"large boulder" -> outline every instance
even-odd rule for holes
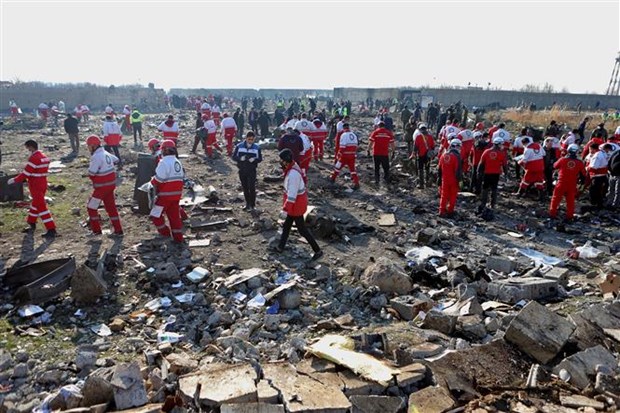
[[[407,273],[402,268],[386,257],[379,257],[376,262],[368,266],[364,271],[361,277],[362,284],[367,287],[371,286],[375,286],[385,293],[396,293],[401,295],[409,293],[413,287],[413,282]]]

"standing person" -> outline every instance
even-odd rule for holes
[[[585,130],[591,118],[587,116],[582,120],[577,129],[577,133],[579,137],[575,143],[579,145],[581,145],[585,139]]]
[[[288,127],[285,134],[281,136],[278,142],[278,150],[281,151],[285,149],[289,149],[293,155],[293,159],[298,166],[301,161],[301,155],[304,149],[304,145],[301,136],[293,132],[293,127]]]
[[[213,158],[213,152],[214,148],[220,152],[220,148],[217,142],[217,127],[213,119],[207,118],[209,119],[204,120],[204,129],[206,130],[206,145],[205,150],[208,158]],[[203,113],[202,118],[204,119],[205,115]]]
[[[71,113],[67,113],[66,118],[64,122],[64,129],[68,136],[72,150],[72,154],[77,156],[79,152],[79,126],[78,128],[79,123],[77,119],[73,117]]]
[[[255,188],[258,163],[262,162],[262,154],[260,148],[255,142],[255,136],[253,132],[249,131],[246,135],[245,140],[235,146],[232,156],[233,161],[237,162],[237,166],[239,171],[239,176],[242,186],[246,206],[242,209],[249,212],[253,211],[256,205],[256,192]]]
[[[481,202],[478,211],[482,212],[487,206],[489,191],[491,191],[491,209],[495,209],[497,201],[497,195],[499,179],[502,172],[507,173],[507,157],[506,152],[501,149],[505,141],[499,137],[495,137],[492,142],[493,147],[484,151],[478,166],[478,173],[482,177],[482,191]]]
[[[248,120],[251,130],[256,134],[258,134],[258,119],[259,115],[257,110],[254,108],[252,108],[249,113],[248,116]]]
[[[38,113],[41,118],[42,118],[46,123],[49,116],[49,106],[45,103],[43,102],[39,104],[38,109]]]
[[[610,177],[609,182],[610,187],[609,194],[610,199],[609,204],[613,209],[618,210],[620,207],[620,150],[616,150],[610,157],[608,163],[608,169]]]
[[[85,121],[83,122],[88,122],[89,120],[90,115],[90,111],[89,107],[85,104],[81,104],[80,106],[79,104],[79,113],[81,114],[81,118]]]
[[[268,136],[269,134],[269,126],[271,122],[270,118],[268,114],[265,110],[262,110],[257,120],[258,124],[260,128],[260,135],[264,138]]]
[[[240,139],[243,137],[245,122],[245,115],[238,107],[237,109],[234,116],[233,114],[233,119],[234,119],[236,123],[238,128],[237,131],[237,138]]]
[[[109,116],[113,118],[115,118],[115,114],[116,115],[111,103],[109,103],[105,108],[104,112],[105,112],[106,117]]]
[[[284,183],[283,206],[280,216],[284,221],[281,238],[276,249],[279,252],[283,252],[293,224],[294,223],[300,235],[304,237],[312,247],[314,254],[311,259],[316,260],[323,256],[323,252],[314,238],[312,234],[305,225],[304,214],[307,210],[308,200],[307,192],[303,179],[301,170],[294,160],[292,152],[288,149],[284,149],[279,152],[280,162],[285,175]]]
[[[312,158],[313,148],[311,140],[308,136],[297,129],[293,129],[293,133],[299,136],[302,141],[303,149],[299,156],[299,161],[298,165],[302,171],[304,182],[307,186],[307,174]]]
[[[119,167],[122,167],[122,159],[121,161],[119,146],[122,138],[122,134],[119,126],[117,122],[109,115],[107,115],[103,124],[103,136],[104,146],[105,150],[109,152],[112,151],[118,160]]]
[[[531,137],[522,137],[522,143],[525,148],[523,157],[518,163],[526,170],[520,183],[518,191],[514,194],[517,196],[524,196],[528,188],[532,186],[539,191],[539,199],[544,199],[545,180],[544,173],[545,165],[544,161],[545,151],[538,142],[533,142]]]
[[[183,180],[185,175],[183,167],[181,163],[177,158],[177,151],[173,140],[166,139],[162,143],[161,148],[163,157],[156,167],[155,176],[151,179],[151,183],[154,187],[156,192],[156,196],[154,204],[150,214],[153,223],[161,236],[168,237],[172,236],[173,240],[178,243],[183,243],[182,223],[179,203],[182,196],[183,186]],[[165,222],[164,213],[167,217],[169,222],[169,228]]]
[[[203,101],[202,105],[200,106],[200,110],[203,116],[204,115],[205,115],[205,119],[211,119],[211,106],[208,102],[206,98],[204,98]]]
[[[566,156],[556,161],[553,168],[559,170],[557,184],[554,189],[549,209],[549,216],[554,219],[557,218],[557,210],[564,196],[566,200],[566,219],[570,221],[574,218],[575,205],[575,201],[578,191],[577,185],[580,178],[584,180],[586,173],[584,163],[578,158],[579,146],[574,143],[568,146]]]
[[[176,148],[177,141],[179,134],[179,127],[178,122],[176,122],[173,115],[168,115],[167,120],[163,122],[158,126],[158,130],[162,132],[164,140],[172,140]]]
[[[132,112],[129,106],[130,105],[124,105],[123,111],[123,115],[124,121],[123,120],[124,126],[125,128],[128,133],[131,133],[132,128],[131,119],[131,114]]]
[[[512,158],[514,159],[523,154],[525,149],[523,143],[523,139],[528,136],[528,128],[522,128],[520,135],[515,138],[512,148]],[[521,180],[521,169],[517,161],[515,159],[514,163],[516,180]]]
[[[133,132],[134,145],[139,147],[138,142],[142,145],[142,125],[145,118],[137,108],[132,111],[130,118],[131,128]],[[139,136],[139,141],[138,138],[138,134]]]
[[[10,111],[11,117],[13,121],[17,120],[19,112],[19,108],[15,100],[11,99],[9,102]]]
[[[38,143],[33,140],[27,140],[24,145],[30,154],[28,161],[22,173],[8,180],[9,185],[26,181],[27,180],[32,200],[27,218],[28,227],[22,232],[32,233],[36,228],[37,217],[41,219],[47,231],[42,237],[53,238],[57,235],[55,223],[45,201],[45,194],[48,186],[47,179],[49,164],[51,160],[38,149]]]
[[[412,117],[412,112],[410,111],[406,105],[405,105],[403,110],[401,111],[400,118],[403,126],[403,130],[406,131],[407,129],[407,125],[410,121],[411,115]]]
[[[410,116],[408,122],[404,126],[404,140],[407,145],[407,153],[411,156],[413,152],[414,148],[414,141],[413,137],[415,132],[417,128],[414,119]]]
[[[206,154],[206,130],[204,127],[204,122],[202,113],[198,110],[196,113],[195,129],[195,133],[194,140],[191,152],[193,154],[195,154],[199,143],[202,143],[203,149]]]
[[[328,135],[328,131],[325,123],[318,118],[313,119],[313,124],[315,128],[313,132],[311,137],[312,143],[314,147],[314,161],[323,161],[324,153],[324,147],[325,141]]]
[[[448,150],[441,157],[438,163],[438,180],[440,184],[440,196],[439,217],[453,217],[456,204],[461,176],[461,160],[460,155],[461,141],[453,137],[449,144]]]
[[[89,225],[91,230],[94,235],[98,235],[102,233],[101,220],[98,209],[102,202],[114,229],[114,235],[123,235],[122,227],[115,200],[116,177],[115,164],[120,161],[119,158],[111,154],[101,147],[101,141],[99,137],[95,135],[91,135],[86,140],[86,144],[91,154],[90,163],[88,171],[94,190],[87,204],[87,209],[89,217]]]
[[[230,157],[233,153],[233,149],[234,145],[233,142],[237,132],[237,124],[233,118],[229,117],[228,113],[224,113],[223,118],[221,122],[221,133],[226,142],[227,154]]]
[[[547,196],[552,196],[554,188],[553,181],[553,176],[554,166],[556,162],[560,157],[559,152],[553,147],[554,143],[555,137],[547,137],[544,141],[544,148],[545,152],[544,159],[544,172],[545,176],[546,192]]]
[[[605,150],[600,150],[599,144],[595,143],[589,146],[590,154],[588,164],[586,168],[591,182],[589,191],[590,203],[594,206],[600,209],[603,208],[609,184],[607,175],[608,169],[608,158]],[[608,145],[611,149],[611,144],[603,144],[603,148]]]
[[[430,173],[430,163],[435,154],[435,142],[432,135],[428,132],[427,125],[422,123],[413,135],[413,151],[409,158],[417,157],[417,165],[419,182],[418,187],[420,189],[424,189],[425,185]]]
[[[386,127],[384,122],[379,122],[378,127],[370,134],[367,152],[369,156],[372,152],[374,162],[375,184],[379,186],[380,174],[380,169],[382,166],[384,173],[384,180],[386,184],[390,184],[390,160],[395,148],[395,142],[393,133],[388,129]]]
[[[475,141],[472,158],[473,160],[472,176],[470,184],[470,190],[477,195],[481,195],[481,190],[483,174],[478,172],[478,167],[483,154],[488,149],[492,147],[492,143],[488,139],[488,132],[482,132],[479,130],[473,133]]]
[[[221,122],[221,110],[217,103],[212,104],[211,113],[214,121],[216,125],[216,127],[219,127]]]
[[[359,179],[355,166],[357,149],[360,141],[354,132],[350,131],[348,123],[344,123],[342,131],[338,140],[336,158],[336,162],[334,166],[334,170],[330,179],[334,184],[343,166],[347,166],[351,173],[351,178],[354,184],[353,188],[358,190],[360,186]]]

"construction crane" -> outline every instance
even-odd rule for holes
[[[612,73],[607,90],[606,95],[619,96],[620,94],[620,53],[619,51],[618,56],[615,60],[614,69],[613,67]]]

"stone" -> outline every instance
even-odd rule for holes
[[[553,370],[555,374],[559,374],[560,370],[564,369],[571,375],[570,383],[581,389],[585,389],[590,383],[588,376],[595,377],[598,364],[613,369],[618,363],[615,357],[606,349],[603,346],[599,345],[574,354],[561,361]]]
[[[181,279],[179,271],[174,263],[164,263],[155,267],[155,277],[157,281],[164,282],[175,282]]]
[[[510,304],[514,304],[522,300],[538,300],[557,296],[558,292],[558,282],[554,280],[530,277],[515,277],[507,279],[492,281],[488,286],[486,297]]]
[[[54,369],[43,372],[37,378],[37,383],[45,385],[53,385],[57,386],[65,380],[68,375],[68,373],[62,370],[58,369]]]
[[[620,377],[607,374],[600,372],[598,372],[596,376],[595,385],[595,389],[598,393],[603,394],[609,395],[609,394],[613,395],[617,398],[620,393]]]
[[[102,275],[83,264],[75,272],[71,280],[71,297],[79,304],[92,304],[107,291],[107,283],[103,280]]]
[[[13,359],[10,353],[4,350],[0,350],[0,372],[2,372],[6,371],[12,367],[14,363]]]
[[[123,331],[126,325],[125,321],[119,318],[115,318],[109,325],[110,330],[114,332],[119,332]]]
[[[396,375],[396,381],[399,387],[404,388],[409,388],[416,385],[425,379],[427,370],[426,366],[420,363],[414,363],[407,365],[400,368],[400,373]]]
[[[511,322],[504,336],[506,340],[514,344],[522,351],[543,364],[547,363],[557,355],[568,340],[575,329],[575,325],[535,301],[530,301]]]
[[[344,392],[347,396],[358,395],[382,395],[387,387],[378,383],[362,379],[350,370],[346,370],[338,373],[340,379],[344,384]]]
[[[222,405],[220,409],[220,413],[285,413],[284,405],[280,405],[261,403],[244,403],[242,404],[226,404]]]
[[[434,343],[426,342],[411,347],[406,350],[412,358],[416,359],[420,359],[434,356],[439,354],[444,351],[444,346]]]
[[[426,315],[422,324],[422,328],[435,330],[448,335],[451,335],[455,330],[458,318],[456,315],[445,314],[439,311],[429,311]]]
[[[352,413],[398,413],[403,412],[406,406],[405,399],[399,397],[379,396],[367,396],[360,395],[356,396],[352,396],[350,399],[352,406]]]
[[[29,373],[29,369],[27,364],[25,363],[18,363],[14,368],[13,370],[12,377],[16,379],[23,378],[27,377]]]
[[[170,364],[169,371],[175,374],[180,375],[186,374],[191,372],[198,367],[198,361],[194,360],[188,355],[184,353],[174,353],[165,357]]]
[[[447,314],[460,316],[477,315],[481,315],[484,311],[478,300],[475,295],[465,299],[457,302],[451,306],[444,309],[443,313]]]
[[[81,351],[76,355],[75,365],[78,370],[82,370],[91,368],[95,366],[97,359],[97,354],[93,352],[87,351]]]
[[[542,274],[544,278],[554,280],[560,285],[566,288],[568,284],[569,276],[569,270],[566,268],[556,267],[552,267],[548,272]]]
[[[258,402],[260,403],[277,404],[279,400],[279,395],[278,391],[271,386],[266,380],[260,380],[257,385],[257,392]]]
[[[280,392],[287,412],[291,413],[314,412],[347,413],[351,407],[351,404],[340,389],[325,385],[318,381],[306,376],[298,374],[292,365],[279,363],[281,364],[267,364],[262,366],[264,378],[270,382],[272,386]]]
[[[370,298],[369,305],[372,309],[379,311],[380,310],[388,304],[388,300],[386,296],[383,294]]]
[[[455,403],[449,391],[443,387],[439,386],[430,386],[413,393],[409,397],[409,412],[432,413],[441,413],[454,407]]]
[[[410,321],[416,317],[420,311],[428,312],[433,308],[434,304],[431,300],[422,299],[418,299],[412,296],[400,296],[390,300],[390,304],[393,309],[396,310],[403,320]]]
[[[19,350],[15,355],[15,360],[19,363],[23,363],[28,361],[29,357],[29,355],[27,351],[23,350]]]
[[[149,400],[146,391],[140,368],[137,362],[129,364],[120,364],[115,367],[111,382],[113,389],[115,406],[119,411],[133,407],[139,407],[147,404]]]
[[[102,404],[108,404],[114,400],[114,392],[112,384],[108,381],[111,379],[112,373],[109,369],[98,369],[89,375],[86,379],[82,391],[83,399],[82,406],[90,406]]]
[[[266,314],[263,322],[263,326],[265,330],[270,331],[277,331],[279,327],[279,325],[281,321],[281,316],[277,314]]]
[[[362,284],[366,287],[375,286],[379,288],[384,293],[395,293],[401,295],[409,293],[413,287],[413,283],[410,277],[402,268],[386,257],[379,257],[377,261],[366,268],[362,274],[361,279]]]
[[[466,316],[458,316],[457,323],[456,332],[464,337],[469,340],[480,340],[484,338],[487,334],[487,332],[482,319],[480,315],[470,315]]]
[[[507,258],[496,256],[487,256],[486,266],[487,272],[492,270],[508,274],[512,273],[516,268],[517,263]]]
[[[592,408],[596,410],[605,410],[605,403],[583,396],[579,395],[560,395],[560,402],[562,406],[574,408],[579,408],[583,407],[588,408],[588,407]]]
[[[439,242],[440,240],[436,230],[430,227],[426,227],[417,233],[417,242],[424,245],[431,245]]]
[[[179,377],[178,386],[181,395],[188,401],[193,401],[196,393],[199,387],[199,393],[196,398],[201,406],[211,408],[221,406],[222,404],[241,403],[257,403],[257,390],[256,386],[257,374],[253,367],[249,364],[238,364],[234,365],[218,364],[211,364],[207,369]]]
[[[286,310],[290,309],[294,309],[298,308],[301,304],[301,294],[298,289],[293,287],[285,290],[281,292],[278,296],[278,300],[281,308]]]

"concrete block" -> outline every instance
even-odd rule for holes
[[[257,385],[258,403],[278,404],[279,395],[278,391],[271,386],[266,380],[260,380]]]
[[[554,280],[548,279],[528,277],[516,277],[508,279],[494,281],[488,284],[487,297],[503,302],[514,304],[521,300],[535,300],[554,297],[558,294],[558,282]]]
[[[456,327],[458,316],[446,314],[438,311],[431,311],[427,313],[422,325],[422,328],[427,329],[432,329],[440,332],[449,335],[453,333]]]
[[[601,411],[605,409],[605,403],[583,396],[579,395],[560,395],[560,402],[563,406],[573,408],[592,408]]]
[[[225,404],[221,406],[220,411],[222,413],[285,413],[284,405],[278,405],[262,403],[239,403],[237,404]]]
[[[515,345],[522,351],[543,364],[545,364],[555,357],[566,343],[576,327],[574,324],[553,312],[535,301],[530,301],[511,322],[505,334],[505,339]]]
[[[352,396],[350,400],[352,404],[352,413],[399,413],[404,412],[405,406],[406,406],[405,399],[399,397],[379,396]]]
[[[506,258],[498,256],[488,256],[487,259],[486,267],[488,271],[492,270],[508,274],[514,271],[516,268],[517,263],[516,262]]]
[[[428,300],[423,300],[417,299],[412,296],[400,296],[390,300],[390,304],[392,308],[398,312],[402,319],[409,321],[413,320],[417,315],[421,311],[428,312],[434,305],[432,301]]]
[[[409,412],[440,413],[446,411],[454,407],[455,403],[449,391],[443,387],[439,386],[432,387],[428,387],[413,393],[409,397]]]
[[[555,374],[559,374],[560,370],[565,369],[571,375],[570,382],[581,389],[586,388],[590,383],[590,376],[594,378],[596,374],[597,365],[602,365],[608,367],[613,370],[618,363],[615,357],[606,349],[600,345],[574,354],[561,361],[553,370]]]
[[[257,402],[257,391],[255,382],[257,378],[256,372],[252,366],[248,364],[227,365],[219,364],[213,364],[206,370],[179,377],[179,389],[183,397],[189,400],[194,400],[194,395],[200,385],[200,391],[198,397],[201,405],[207,407],[216,407],[225,404],[244,403]]]
[[[566,268],[552,267],[552,269],[546,273],[542,274],[545,279],[555,280],[559,284],[563,286],[563,287],[567,287],[568,283],[569,275],[569,270]]]

